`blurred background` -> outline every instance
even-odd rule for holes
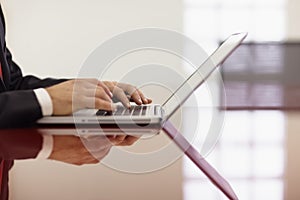
[[[2,6],[6,17],[7,35],[7,43],[17,61],[23,69],[24,74],[33,74],[43,77],[76,77],[81,66],[89,54],[98,46],[107,39],[122,32],[142,27],[156,27],[174,30],[184,34],[195,41],[210,53],[233,32],[247,31],[249,35],[245,44],[228,59],[222,67],[221,73],[223,77],[226,97],[219,99],[226,116],[221,136],[213,151],[205,157],[232,185],[240,199],[263,200],[267,199],[278,200],[293,200],[300,199],[299,185],[300,177],[298,170],[300,166],[299,152],[300,88],[300,66],[300,32],[299,19],[300,1],[294,0],[156,0],[149,1],[141,0],[110,1],[96,0],[83,1],[75,0],[29,0],[25,1],[11,0],[1,0]],[[184,157],[164,168],[151,173],[141,174],[128,174],[116,171],[102,165],[75,167],[49,161],[17,161],[10,175],[10,200],[31,199],[66,199],[142,199],[213,200],[226,199],[189,160]],[[148,146],[155,145],[160,141],[168,142],[168,138],[162,134],[156,138],[149,140]],[[182,128],[183,132],[188,131],[190,115],[185,115]],[[198,99],[206,101],[207,94],[199,91]],[[160,95],[150,91],[154,99],[159,99]]]

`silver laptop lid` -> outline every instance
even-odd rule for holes
[[[237,48],[246,37],[248,33],[238,33],[232,35],[227,39],[217,48],[215,52],[206,59],[204,63],[199,66],[197,70],[186,79],[178,88],[166,101],[163,106],[165,113],[164,117],[164,121],[174,114],[177,110],[188,98],[197,88],[205,82],[205,81],[222,62]]]

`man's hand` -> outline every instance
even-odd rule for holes
[[[130,107],[130,100],[132,100],[139,105],[142,104],[147,104],[152,102],[152,100],[144,96],[143,93],[133,86],[128,84],[113,82],[106,81],[102,82],[95,79],[75,79],[58,84],[50,87],[46,89],[50,96],[52,100],[53,106],[53,115],[69,115],[78,110],[86,108],[92,108],[105,110],[110,111],[116,109],[116,108],[112,101],[112,97],[122,102],[125,107]]]
[[[91,164],[95,164],[100,162],[109,152],[112,146],[126,146],[131,145],[139,139],[137,137],[125,135],[119,135],[117,136],[92,136],[88,137],[66,136],[53,136],[54,142],[54,147],[51,154],[48,159],[55,160],[70,164],[76,165]]]
[[[142,92],[140,90],[133,86],[129,84],[115,82],[107,81],[103,81],[103,84],[107,86],[112,93],[114,98],[122,102],[122,103],[125,107],[130,108],[130,100],[134,101],[135,103],[139,105],[144,104],[148,104],[152,103],[152,100],[148,98],[146,98]]]
[[[78,110],[85,108],[92,108],[108,110],[113,110],[114,106],[111,101],[112,95],[108,88],[101,82],[97,80],[93,79],[79,79],[75,80],[72,80],[61,83],[50,87],[46,89],[50,96],[52,100],[53,106],[53,115],[69,115]]]

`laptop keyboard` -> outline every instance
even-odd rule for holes
[[[96,114],[98,116],[109,116],[113,115],[118,116],[142,116],[146,115],[148,108],[151,108],[148,106],[144,105],[138,106],[140,105],[134,105],[133,107],[132,105],[130,109],[128,109],[122,106],[118,106],[116,111],[113,112],[109,111],[102,110],[98,110]]]

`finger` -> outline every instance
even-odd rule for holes
[[[147,97],[148,103],[149,104],[150,104],[154,101],[152,99],[148,98]]]
[[[109,88],[108,89],[108,85],[107,87],[103,82],[99,81],[98,84],[98,86],[102,87],[106,93],[106,94],[110,96],[111,99],[113,96],[113,95]]]
[[[113,145],[115,146],[123,142],[126,137],[126,135],[118,135],[109,137],[108,138],[112,144]]]
[[[102,81],[102,83],[108,87],[111,92],[112,92],[114,88],[117,84],[117,82],[111,81]]]
[[[136,87],[133,86],[129,84],[119,83],[118,82],[118,86],[122,89],[128,94],[129,94],[131,98],[136,104],[141,105],[143,102],[139,92]]]
[[[106,136],[107,138],[110,142],[111,144],[113,139],[114,139],[114,135],[108,135]]]
[[[106,94],[108,93],[106,92],[101,88],[98,87],[95,94],[95,97],[105,100],[109,102],[113,102],[112,101],[110,94]]]
[[[139,92],[144,104],[148,104],[152,103],[152,99],[145,97],[145,96],[139,89],[138,92]]]
[[[125,93],[122,89],[116,86],[113,91],[114,96],[116,96],[116,97],[125,107],[129,108],[131,107],[130,102]]]
[[[152,103],[152,99],[146,98],[145,96],[140,90],[133,86],[129,84],[119,83],[118,84],[119,86],[129,94],[130,94],[130,99],[139,105],[142,104],[148,104]]]
[[[144,104],[148,104],[152,102],[152,100],[145,97],[143,93],[139,90],[137,90]],[[149,102],[149,100],[150,100],[150,101]]]
[[[134,91],[130,93],[129,93],[131,97],[131,100],[132,98],[134,102],[139,105],[143,104],[143,101],[138,91],[136,90]]]
[[[152,103],[152,99],[148,98],[146,98],[146,99],[148,103],[146,103],[144,104],[148,104]],[[134,100],[129,96],[131,95],[127,95],[127,98],[130,99],[130,102],[134,102]],[[144,101],[143,100],[143,102],[144,102]]]
[[[113,140],[113,144],[116,145],[117,145],[123,142],[123,141],[126,137],[126,135],[117,135]]]
[[[129,146],[133,144],[140,139],[138,138],[140,137],[131,136],[127,135],[126,137],[122,142],[117,145],[118,146]]]

